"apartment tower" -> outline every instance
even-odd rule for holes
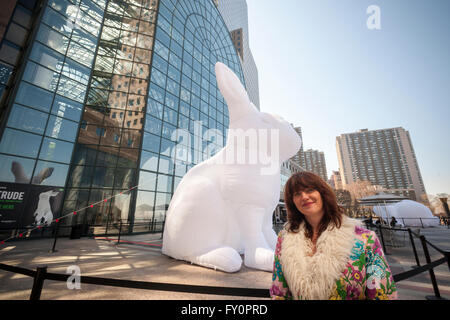
[[[349,184],[358,180],[364,180],[369,181],[374,185],[379,185],[397,194],[408,196],[413,200],[422,201],[426,193],[425,189],[409,132],[402,127],[388,129],[372,130],[364,129],[353,133],[343,134],[336,138],[336,146],[342,182],[344,188]]]

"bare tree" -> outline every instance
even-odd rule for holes
[[[429,202],[429,207],[433,214],[439,216],[441,215],[445,217],[446,215],[446,211],[442,202],[439,198],[447,198],[449,201],[450,195],[446,193],[440,193],[436,195],[430,194],[427,195]]]
[[[353,204],[356,204],[356,200],[365,197],[372,195],[374,195],[385,190],[384,189],[383,187],[378,185],[372,185],[371,181],[363,180],[358,180],[356,181],[351,183],[347,185],[346,185],[345,189],[349,191],[352,199]]]

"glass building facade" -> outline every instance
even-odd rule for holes
[[[43,193],[53,189],[59,192],[49,200],[54,217],[79,210],[79,214],[68,216],[62,223],[66,225],[85,224],[108,227],[120,221],[130,222],[132,232],[134,223],[146,222],[146,231],[160,231],[172,195],[182,177],[191,167],[212,155],[224,145],[228,123],[228,111],[215,79],[214,66],[217,61],[225,62],[244,81],[240,63],[229,33],[212,0],[50,0],[38,2],[30,17],[33,27],[15,73],[11,73],[10,88],[2,101],[2,115],[0,149],[0,186],[2,190],[27,190],[29,194],[20,205],[0,204],[0,227],[20,227],[36,223],[32,217],[35,208]],[[208,129],[215,129],[221,139],[208,139],[205,135]],[[175,152],[181,144],[183,152]]]

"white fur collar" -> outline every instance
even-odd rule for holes
[[[294,233],[285,231],[281,249],[281,262],[285,278],[294,298],[294,299],[321,300],[329,299],[334,288],[336,280],[338,280],[345,269],[355,240],[355,227],[361,223],[344,215],[340,229],[330,226],[319,236],[316,246],[317,250],[313,256],[310,256],[313,245],[310,239],[306,238],[304,232],[304,224],[301,224],[297,233]]]

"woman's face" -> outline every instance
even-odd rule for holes
[[[322,198],[320,194],[316,189],[308,188],[303,190],[295,192],[293,196],[293,201],[299,211],[307,217],[312,217],[318,215],[323,215],[323,203]]]

